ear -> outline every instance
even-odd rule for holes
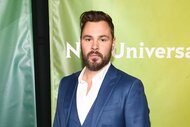
[[[112,52],[115,48],[115,38],[113,38],[112,48]]]

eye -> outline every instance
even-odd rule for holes
[[[86,38],[85,41],[90,42],[91,40],[91,38]]]
[[[105,38],[100,38],[101,43],[102,42],[105,42],[109,39]]]
[[[83,41],[87,42],[91,42],[92,40],[92,38],[88,36],[87,36],[83,38]]]

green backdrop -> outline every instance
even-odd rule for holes
[[[186,0],[177,1],[171,0],[159,0],[154,1],[146,0],[79,0],[76,1],[72,0],[49,0],[50,36],[51,64],[51,80],[52,88],[51,86],[52,98],[52,119],[53,121],[56,105],[57,91],[60,79],[63,77],[81,69],[81,61],[78,56],[80,51],[79,42],[80,33],[79,24],[79,17],[82,12],[88,10],[103,10],[112,16],[115,26],[115,30],[117,46],[113,60],[113,64],[122,70],[139,78],[143,81],[150,109],[150,115],[152,127],[190,127],[190,103],[189,99],[190,93],[190,71],[189,67],[190,59],[190,24],[189,26],[190,18],[190,1]]]
[[[32,30],[31,7],[31,0],[0,0],[0,74],[1,72],[0,79],[0,127],[36,127],[36,111],[35,98],[34,77],[34,70],[32,36]]]

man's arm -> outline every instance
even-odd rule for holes
[[[64,110],[60,108],[62,108],[61,104],[62,106],[63,100],[63,90],[64,90],[63,86],[64,78],[63,78],[60,83],[59,85],[58,94],[57,102],[55,115],[54,120],[53,127],[61,127],[61,122],[64,122],[62,121],[64,120],[60,121],[60,120],[62,116],[60,116],[61,110]]]
[[[126,127],[150,127],[149,110],[147,100],[144,91],[143,85],[141,81],[139,80],[135,80],[131,87],[126,101],[125,108],[125,119]]]

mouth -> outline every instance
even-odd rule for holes
[[[100,57],[100,55],[93,53],[94,54],[90,54],[89,57]]]
[[[89,56],[89,60],[90,59],[94,62],[96,62],[100,57],[100,56],[96,54],[92,54]]]
[[[88,54],[88,58],[95,62],[96,61],[100,58],[103,58],[103,55],[101,53],[92,51]]]

